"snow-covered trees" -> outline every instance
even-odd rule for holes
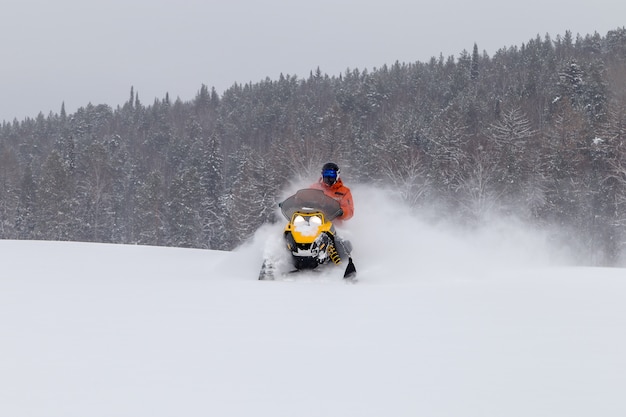
[[[624,116],[626,89],[626,32],[623,28],[601,35],[536,37],[520,47],[502,48],[492,57],[479,53],[478,44],[454,57],[436,57],[425,63],[396,63],[376,69],[349,69],[336,78],[315,70],[305,80],[288,74],[256,83],[236,84],[221,95],[203,84],[191,102],[166,97],[146,106],[139,99],[139,93],[131,88],[129,101],[116,110],[106,105],[88,105],[74,113],[43,116],[0,125],[0,238],[64,239],[230,249],[241,243],[261,224],[272,219],[280,193],[293,181],[315,181],[321,164],[331,159],[342,166],[348,184],[360,181],[392,187],[414,208],[436,200],[442,214],[473,222],[495,213],[518,214],[537,222],[561,225],[573,234],[599,264],[617,261],[626,240],[626,162]]]

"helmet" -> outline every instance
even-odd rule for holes
[[[337,164],[330,162],[323,165],[321,173],[323,182],[328,186],[332,186],[337,180],[339,178],[340,170]]]

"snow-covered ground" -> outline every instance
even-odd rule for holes
[[[342,232],[354,242],[359,283],[346,286],[337,270],[289,281],[273,282],[256,281],[263,245],[274,240],[282,225],[263,227],[251,243],[234,252],[75,243],[0,241],[0,417],[267,416],[377,416],[521,416],[626,416],[626,270],[620,269],[575,267],[540,234],[504,221],[470,234],[444,230],[444,225],[429,225],[390,203],[386,195],[360,187],[354,190],[358,213]]]

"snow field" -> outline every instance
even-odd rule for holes
[[[505,222],[469,235],[416,219],[390,204],[372,204],[384,200],[375,190],[355,188],[357,215],[341,232],[353,242],[360,283],[346,286],[333,271],[281,283],[256,281],[266,243],[276,244],[275,233],[282,225],[264,226],[250,243],[233,252],[76,243],[0,241],[0,415],[19,417],[63,416],[296,416],[626,416],[626,383],[626,308],[623,301],[626,285],[624,269],[567,267],[567,258],[550,247],[542,235]]]

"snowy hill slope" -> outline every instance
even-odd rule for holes
[[[321,278],[281,282],[257,282],[262,246],[280,225],[263,227],[253,242],[232,253],[210,251],[97,244],[0,241],[0,416],[207,416],[626,416],[626,331],[626,275],[623,269],[587,268],[551,264],[557,258],[540,237],[502,225],[467,237],[426,225],[393,209],[364,205],[344,234],[359,243],[369,221],[385,222],[388,233],[369,231],[382,246],[354,244],[360,283],[347,286],[330,272]]]

